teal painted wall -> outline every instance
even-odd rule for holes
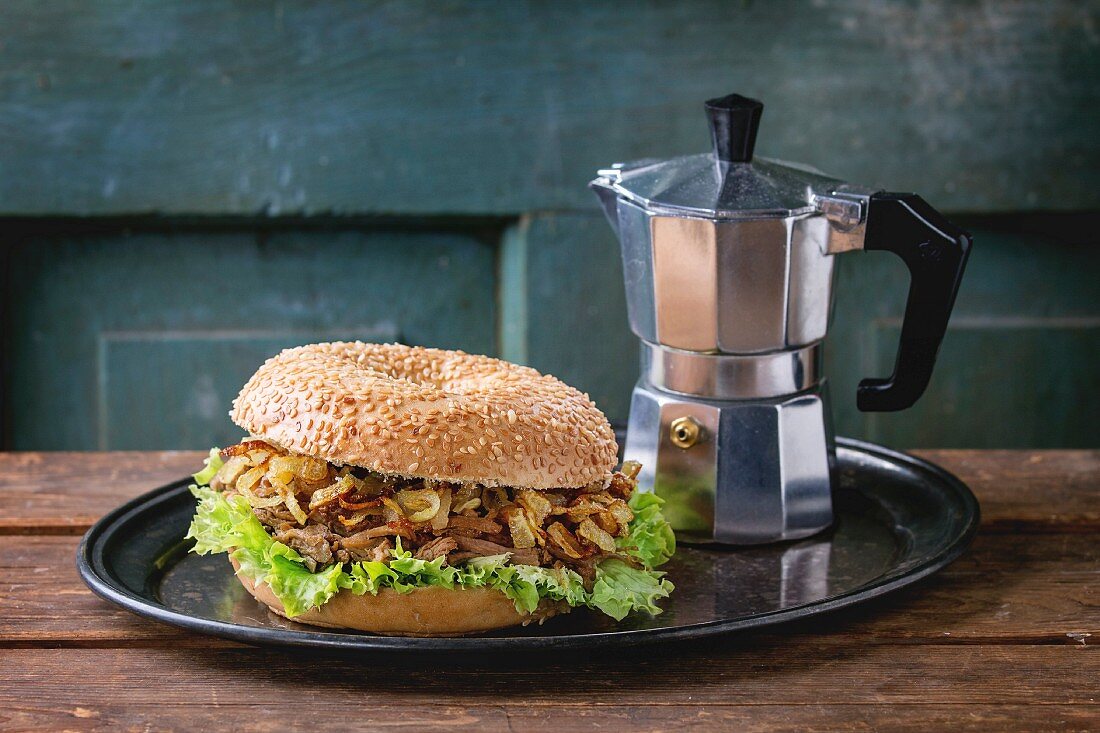
[[[709,144],[700,101],[734,89],[761,97],[767,104],[757,152],[812,164],[856,182],[917,191],[975,233],[975,249],[937,372],[922,403],[904,414],[863,416],[853,406],[857,379],[889,372],[904,296],[905,270],[887,254],[842,256],[827,362],[838,432],[901,446],[1096,446],[1100,441],[1092,407],[1100,380],[1100,215],[1100,7],[1066,0],[1002,2],[827,0],[819,2],[431,2],[225,3],[206,0],[152,4],[13,1],[0,5],[0,259],[3,268],[0,442],[4,448],[197,448],[236,434],[224,415],[237,388],[260,362],[283,346],[333,337],[396,340],[496,354],[548,371],[588,391],[616,422],[625,419],[638,350],[626,322],[617,245],[585,185],[597,168],[622,159],[698,152]]]

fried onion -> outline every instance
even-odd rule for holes
[[[602,529],[594,522],[590,519],[585,519],[577,526],[577,535],[587,540],[598,547],[605,552],[611,553],[616,550],[616,546],[614,538],[606,531]]]
[[[275,485],[283,497],[284,502],[287,508],[296,519],[300,525],[305,525],[309,516],[306,513],[301,507],[292,489],[284,485],[283,486]]]
[[[273,446],[262,440],[248,440],[221,450],[219,454],[223,460],[236,456],[241,455],[253,450],[273,450]]]
[[[356,512],[349,516],[338,515],[338,519],[344,526],[349,528],[357,526],[370,517],[380,515],[381,509],[376,507],[372,510],[364,510]]]
[[[509,507],[501,512],[507,522],[514,547],[522,549],[535,547],[537,543],[535,533],[532,528],[528,515],[524,509],[517,507]]]
[[[438,509],[431,521],[431,526],[433,531],[438,532],[444,529],[448,526],[451,511],[452,491],[449,486],[439,490],[439,504]]]
[[[584,551],[577,542],[575,537],[568,530],[564,525],[559,522],[555,522],[547,528],[547,533],[550,540],[558,548],[567,556],[574,559],[581,559],[585,555]]]
[[[342,498],[343,495],[350,492],[353,488],[350,482],[345,477],[324,488],[314,491],[310,499],[309,506],[310,511],[329,504]],[[346,506],[343,508],[362,508],[360,507],[350,507]],[[340,506],[344,506],[343,501]]]
[[[256,494],[250,489],[242,489],[240,492],[245,498],[253,509],[269,508],[283,503],[283,498],[277,495],[266,497],[261,497]]]
[[[242,493],[255,487],[265,475],[265,469],[262,465],[250,469],[239,476],[234,485],[236,489]]]
[[[441,507],[441,500],[439,494],[434,490],[426,488],[417,490],[403,490],[396,493],[395,498],[409,521],[415,523],[428,521],[435,517]]]

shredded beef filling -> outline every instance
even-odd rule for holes
[[[311,570],[335,561],[387,560],[396,541],[423,560],[442,558],[451,566],[476,557],[510,553],[510,563],[571,568],[590,583],[598,561],[619,553],[615,539],[626,535],[633,514],[626,502],[636,487],[637,464],[628,464],[608,481],[577,488],[540,491],[387,477],[356,467],[339,467],[316,458],[291,454],[260,440],[249,440],[221,451],[224,464],[210,485],[216,490],[245,497],[271,536],[302,554]]]

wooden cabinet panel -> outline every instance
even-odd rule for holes
[[[1100,243],[1086,216],[1035,216],[962,220],[974,235],[974,245],[949,328],[928,390],[914,408],[897,413],[863,414],[855,409],[855,391],[859,378],[887,376],[893,368],[899,329],[908,287],[908,276],[899,259],[885,253],[847,254],[838,259],[834,320],[827,343],[826,360],[838,432],[902,447],[1092,447],[1100,444],[1100,431],[1095,418],[1095,396],[1100,386]]]
[[[270,234],[200,232],[36,238],[9,249],[8,269],[5,397],[10,448],[199,448],[237,434],[225,414],[237,390],[264,359],[286,346],[334,338],[390,339],[494,354],[496,346],[495,248],[467,233],[293,230]]]
[[[8,446],[24,448],[199,448],[237,435],[225,414],[237,389],[262,360],[287,345],[325,339],[360,338],[462,348],[527,363],[588,391],[614,422],[624,423],[637,370],[637,343],[627,324],[617,242],[601,214],[528,215],[509,229],[496,246],[491,235],[442,231],[338,230],[146,232],[132,235],[52,236],[27,240],[8,249],[4,396]],[[844,254],[838,263],[835,312],[826,354],[837,432],[905,447],[1092,446],[1100,440],[1088,397],[1096,392],[1100,352],[1100,255],[1080,217],[969,221],[977,243],[930,389],[917,407],[900,413],[869,415],[854,409],[857,380],[890,372],[908,279],[899,259],[883,253]]]
[[[863,417],[866,437],[903,446],[945,445],[981,447],[1092,447],[1100,444],[1100,424],[1097,420],[1095,395],[1100,386],[1100,316],[1086,319],[956,319],[940,352],[941,367],[925,395],[912,409],[896,414],[870,414]],[[873,336],[874,357],[880,372],[887,373],[893,362],[900,325],[896,320],[880,324]]]
[[[267,358],[289,347],[320,340],[351,340],[394,341],[399,335],[390,323],[373,328],[285,331],[260,329],[232,331],[214,329],[177,332],[137,331],[115,331],[98,334],[96,367],[97,385],[96,426],[99,442],[116,449],[139,449],[148,446],[170,446],[227,445],[237,441],[242,432],[225,417],[231,402],[249,375]]]

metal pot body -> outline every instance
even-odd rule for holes
[[[832,295],[833,258],[829,251],[830,222],[820,214],[754,219],[719,220],[668,215],[646,209],[620,197],[614,210],[620,238],[630,324],[635,334],[644,341],[686,351],[733,354],[756,354],[802,347],[821,341],[826,335]]]

